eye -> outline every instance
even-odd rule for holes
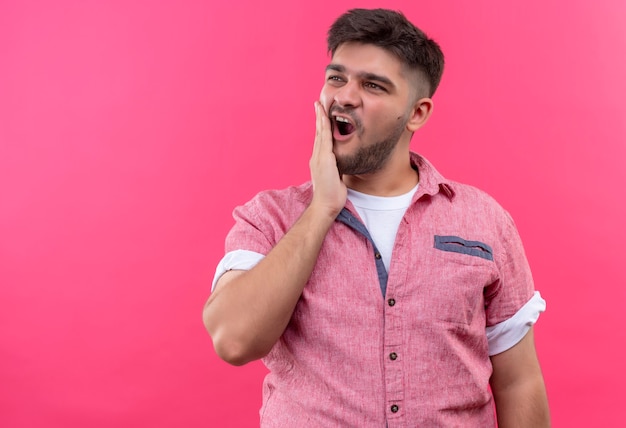
[[[375,83],[371,82],[365,82],[364,85],[364,87],[375,90],[380,91],[385,91],[387,90],[383,87]]]
[[[332,75],[328,76],[327,80],[333,82],[341,82],[344,80],[339,76],[335,75]]]

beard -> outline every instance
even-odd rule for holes
[[[388,134],[385,138],[373,144],[363,147],[359,147],[354,154],[340,156],[336,155],[337,165],[340,174],[351,175],[356,175],[373,173],[382,169],[397,145],[409,118],[403,117]],[[357,133],[360,138],[363,133],[361,128]]]

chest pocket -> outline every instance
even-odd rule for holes
[[[476,316],[484,310],[484,289],[498,279],[498,274],[491,246],[482,242],[473,240],[467,240],[457,236],[448,236],[434,235],[434,244],[429,251],[433,253],[427,266],[423,266],[424,279],[428,284],[422,290],[425,304],[423,308],[425,315],[441,321],[464,325],[472,324],[477,321]]]

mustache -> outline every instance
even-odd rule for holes
[[[353,109],[348,109],[338,106],[332,106],[329,111],[329,116],[331,119],[333,115],[340,114],[344,115],[349,116],[352,121],[354,125],[357,129],[362,129],[362,123],[359,117],[355,114]]]

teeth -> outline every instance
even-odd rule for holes
[[[335,116],[335,120],[339,122],[348,123],[350,123],[348,119],[341,117]]]

